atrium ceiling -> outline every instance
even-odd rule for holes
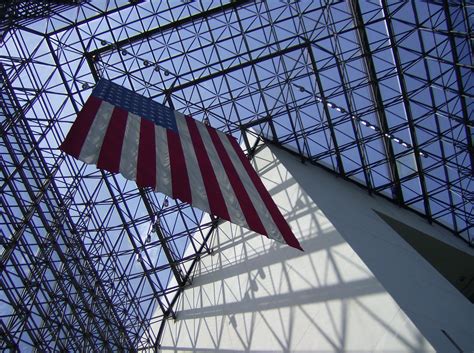
[[[255,150],[254,140],[275,144],[297,155],[304,163],[313,163],[446,228],[469,245],[474,245],[473,212],[473,158],[472,130],[474,122],[472,21],[474,8],[463,1],[258,1],[130,1],[126,0],[90,1],[31,1],[9,0],[0,5],[0,173],[0,347],[25,350],[96,351],[134,350],[159,345],[161,333],[147,330],[151,322],[162,322],[174,316],[173,307],[189,281],[201,256],[213,252],[213,231],[219,220],[149,189],[140,189],[123,177],[96,169],[61,153],[58,147],[98,79],[103,77],[236,136],[250,157]]]

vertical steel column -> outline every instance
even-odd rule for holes
[[[366,31],[364,22],[359,3],[357,0],[349,0],[349,7],[352,13],[354,19],[355,27],[360,46],[361,54],[361,60],[363,60],[368,78],[369,83],[369,87],[375,107],[375,112],[379,125],[382,134],[389,133],[389,129],[386,116],[384,110],[384,105],[381,93],[378,84],[375,66],[372,59],[370,45]],[[400,205],[402,205],[404,200],[399,176],[396,164],[396,159],[391,142],[384,139],[382,139],[385,148],[385,152],[387,156],[390,173],[395,188],[394,193],[395,198]]]

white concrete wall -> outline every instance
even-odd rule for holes
[[[221,225],[213,240],[215,255],[203,257],[192,285],[185,290],[176,308],[177,320],[167,322],[160,351],[167,352],[190,351],[201,352],[456,352],[460,350],[440,331],[444,329],[463,351],[470,352],[474,349],[474,309],[472,304],[463,296],[381,219],[371,209],[376,209],[466,251],[472,251],[440,227],[432,226],[417,216],[382,199],[368,195],[365,191],[314,166],[305,165],[285,152],[267,148],[259,153],[255,161],[264,181],[304,248],[303,252],[284,246],[227,222]]]

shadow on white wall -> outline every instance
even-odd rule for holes
[[[226,222],[221,225],[213,239],[214,255],[203,257],[192,284],[185,290],[176,308],[177,321],[170,320],[166,326],[161,346],[161,352],[422,352],[435,351],[323,213],[284,167],[267,148],[256,157],[256,166],[272,196],[279,206],[306,252],[298,251]]]

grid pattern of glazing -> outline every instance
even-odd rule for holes
[[[193,1],[112,1],[85,2],[74,7],[51,7],[49,17],[31,21],[26,15],[8,23],[2,18],[4,46],[0,47],[1,122],[0,272],[0,325],[1,348],[110,351],[158,345],[161,333],[146,330],[151,320],[159,322],[173,315],[173,305],[192,274],[192,270],[203,251],[209,251],[213,222],[187,205],[167,199],[146,189],[141,190],[120,176],[100,171],[59,153],[58,147],[98,78],[104,77],[170,106],[240,138],[250,152],[247,134],[257,135],[298,154],[303,160],[318,164],[449,229],[468,243],[473,243],[473,154],[472,143],[473,109],[472,8],[463,2],[413,1]]]

